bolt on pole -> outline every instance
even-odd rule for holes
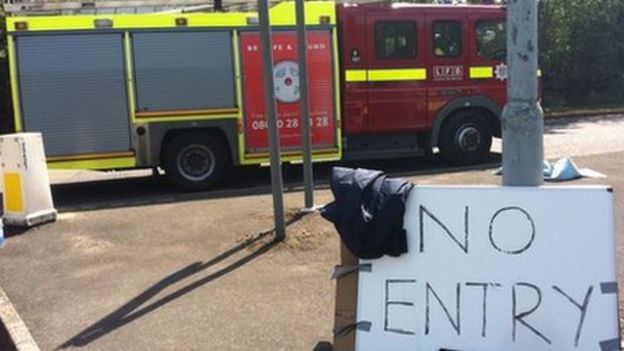
[[[283,240],[286,235],[283,200],[283,186],[279,137],[279,133],[277,119],[277,111],[275,97],[273,69],[273,55],[268,4],[268,0],[258,0],[259,27],[260,31],[263,62],[265,101],[265,111],[268,122],[270,156],[271,178],[273,200],[276,240]]]
[[[307,49],[305,22],[305,7],[304,0],[295,0],[296,14],[296,28],[298,48],[298,55],[300,102],[300,107],[302,131],[303,157],[303,171],[305,202],[305,210],[313,210],[314,206],[314,187],[311,140],[309,109]]]
[[[503,111],[502,119],[503,167],[503,185],[510,186],[540,186],[543,182],[543,162],[544,158],[543,135],[543,113],[538,98],[538,0],[512,0],[507,2],[507,27],[508,101]]]

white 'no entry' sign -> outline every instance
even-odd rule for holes
[[[378,350],[423,351],[456,350],[466,351],[619,350],[618,309],[612,191],[605,187],[430,187],[416,186],[410,195],[405,215],[409,252],[397,258],[387,257],[374,260],[361,260],[361,264],[370,264],[370,269],[362,269],[359,277],[356,346],[357,351]]]

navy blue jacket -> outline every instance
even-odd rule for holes
[[[378,258],[384,255],[397,256],[407,251],[406,233],[403,227],[403,219],[407,197],[413,185],[402,180],[388,179],[382,171],[336,167],[332,171],[331,188],[335,200],[324,207],[321,211],[322,216],[334,224],[343,241],[348,248],[356,257],[369,259]]]

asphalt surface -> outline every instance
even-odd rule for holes
[[[180,194],[144,175],[121,180],[119,174],[53,174],[55,202],[62,212],[58,222],[23,231],[12,229],[6,247],[0,251],[0,283],[42,349],[131,350],[309,350],[332,339],[334,296],[334,282],[328,278],[339,259],[339,242],[332,227],[317,215],[304,217],[290,225],[288,241],[278,244],[270,241],[267,232],[272,226],[268,169],[242,169],[224,189],[195,194]],[[591,168],[607,175],[606,179],[585,179],[564,184],[610,184],[615,189],[616,205],[617,251],[621,261],[624,255],[624,141],[624,117],[549,120],[545,139],[548,159],[572,155],[579,166]],[[488,164],[461,169],[441,168],[439,164],[421,159],[368,162],[360,166],[382,169],[420,184],[500,184],[501,178],[492,174],[500,160],[500,155],[493,153]],[[285,202],[290,218],[303,203],[298,167],[286,170],[287,191]],[[332,200],[326,184],[331,164],[316,167],[321,190],[316,192],[316,202],[320,204]],[[57,184],[68,177],[75,183]],[[619,282],[624,282],[621,268]]]
[[[155,204],[174,203],[183,201],[212,199],[270,193],[270,171],[268,167],[241,167],[233,172],[219,189],[194,193],[181,193],[172,188],[163,177],[151,177],[151,171],[104,172],[84,171],[51,171],[52,189],[56,207],[60,212],[92,210]],[[562,157],[588,155],[624,151],[624,115],[546,119],[544,140],[546,156],[552,161]],[[466,167],[451,167],[434,158],[416,158],[366,161],[362,162],[336,162],[315,164],[315,181],[318,189],[327,188],[332,166],[359,167],[381,169],[395,177],[407,177],[493,168],[500,165],[502,151],[499,139],[495,139],[490,157],[481,165]],[[285,165],[283,174],[286,192],[300,191],[303,187],[301,165]]]
[[[271,194],[269,167],[244,167],[234,171],[218,189],[200,192],[188,193],[176,191],[163,176],[157,177],[141,175],[136,177],[122,178],[103,179],[82,182],[53,184],[52,189],[55,205],[60,212],[69,212],[156,204],[173,203],[182,201],[214,199],[252,195]],[[500,164],[500,154],[492,153],[486,162],[477,166],[459,167],[451,167],[440,162],[423,158],[414,158],[357,162],[334,162],[315,165],[315,181],[316,189],[327,189],[332,167],[338,166],[382,169],[393,176],[402,177],[430,174],[434,174],[491,168]],[[301,165],[285,165],[283,173],[284,181],[284,190],[289,193],[303,190]]]

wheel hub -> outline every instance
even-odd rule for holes
[[[466,126],[458,131],[456,140],[459,148],[461,150],[464,152],[473,152],[477,151],[480,147],[481,143],[481,134],[477,128],[473,126]]]
[[[180,152],[177,160],[178,168],[183,176],[194,181],[200,181],[210,176],[214,170],[215,164],[215,157],[212,151],[207,147],[203,145],[189,145]]]

